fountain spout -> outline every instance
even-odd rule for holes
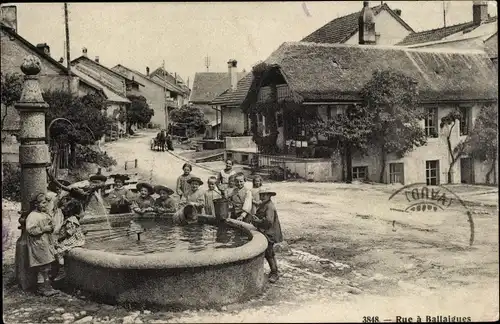
[[[49,105],[44,101],[38,80],[38,75],[41,70],[41,61],[35,56],[27,56],[24,60],[21,66],[21,70],[24,74],[24,82],[20,100],[14,105],[20,115],[20,140],[19,159],[21,166],[22,177],[21,178],[21,209],[19,221],[21,231],[21,235],[16,244],[16,256],[15,260],[17,281],[23,290],[28,290],[36,284],[36,278],[28,263],[27,236],[25,225],[26,218],[30,211],[30,202],[38,193],[47,193],[47,179],[46,168],[50,161],[49,151],[46,142],[46,138],[45,115]]]

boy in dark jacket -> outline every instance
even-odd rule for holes
[[[274,248],[274,244],[283,241],[283,237],[280,223],[275,205],[271,200],[271,197],[276,195],[276,193],[266,188],[261,188],[259,194],[261,202],[255,214],[252,218],[252,222],[261,233],[265,235],[268,241],[268,247],[265,252],[265,257],[269,264],[271,271],[269,275],[269,281],[274,284],[278,279],[278,271]]]

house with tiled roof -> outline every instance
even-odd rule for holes
[[[129,78],[134,78],[138,81],[144,84],[144,88],[141,88],[141,94],[145,97],[150,108],[154,110],[154,114],[151,119],[152,124],[161,128],[166,128],[169,123],[166,114],[166,109],[170,110],[178,108],[179,106],[177,99],[177,91],[181,90],[177,87],[175,87],[169,83],[163,82],[157,78],[152,78],[151,79],[148,66],[146,69],[145,74],[125,66],[118,64],[112,68],[112,70]]]
[[[173,98],[178,107],[180,107],[183,105],[188,104],[189,94],[190,96],[190,90],[181,77],[176,73],[171,73],[166,70],[162,67],[159,67],[149,74],[149,78],[158,82],[166,85],[170,94],[169,97]]]
[[[310,130],[301,122],[310,112],[316,112],[322,119],[326,120],[344,112],[349,106],[362,102],[360,91],[376,70],[394,69],[414,78],[418,84],[421,108],[426,116],[421,123],[428,137],[427,145],[416,148],[405,157],[390,156],[385,162],[385,183],[400,182],[404,184],[426,182],[431,185],[446,183],[446,173],[451,163],[446,144],[446,137],[439,127],[440,119],[454,109],[460,110],[463,116],[452,137],[452,143],[456,143],[467,136],[481,107],[497,102],[498,77],[492,63],[483,51],[432,49],[412,49],[390,46],[326,44],[300,42],[283,44],[252,72],[251,81],[244,96],[240,92],[224,97],[227,102],[240,103],[240,109],[248,113],[251,120],[256,119],[255,130],[261,137],[275,134],[279,157],[253,153],[247,150],[229,150],[228,154],[237,161],[250,161],[256,156],[260,163],[279,162],[306,179],[312,173],[313,179],[342,181],[341,156],[305,157],[307,142]],[[466,156],[456,164],[453,171],[455,183],[484,183],[487,168],[478,161]],[[355,179],[377,181],[382,162],[376,153],[364,157],[355,154],[352,164],[352,171]],[[273,118],[269,119],[264,113],[252,116],[253,107],[266,107],[270,104],[278,108]],[[320,145],[326,145],[326,139],[319,137]]]
[[[217,96],[231,89],[232,83],[237,88],[238,81],[240,81],[248,72],[237,72],[237,61],[230,60],[231,64],[228,68],[228,72],[197,72],[194,79],[191,94],[189,99],[189,103],[201,109],[204,113],[206,119],[215,127],[221,123],[220,106],[218,109],[212,102]],[[219,134],[211,134],[211,137],[216,136]],[[236,62],[233,67],[232,62]]]
[[[496,37],[493,41],[493,36],[497,34],[498,24],[498,20],[497,16],[491,17],[488,13],[488,5],[487,1],[473,1],[473,13],[471,21],[466,22],[450,26],[417,32],[409,35],[395,45],[413,48],[451,48],[474,49],[479,49],[487,51],[491,53],[495,46],[494,41],[497,44]],[[493,52],[492,59],[494,60],[496,55]]]
[[[50,47],[44,43],[34,45],[17,33],[15,29],[0,22],[0,36],[1,44],[0,48],[1,56],[1,72],[4,76],[10,74],[17,74],[22,75],[20,67],[26,57],[30,55],[33,55],[39,58],[41,63],[41,70],[38,76],[42,91],[63,90],[68,90],[68,79],[70,80],[69,85],[70,91],[81,96],[88,94],[97,94],[106,97],[102,88],[84,79],[80,78],[74,73],[69,74],[67,68],[50,56]],[[16,135],[20,128],[20,119],[17,110],[13,107],[4,107],[3,104],[1,109],[2,119],[2,140],[9,135]]]
[[[359,18],[361,10],[353,13],[334,19],[301,40],[303,42],[329,43],[334,44],[358,44],[359,40]],[[375,20],[377,25],[377,44],[386,45],[392,45],[398,43],[411,33],[415,32],[401,17],[401,10],[397,9],[392,10],[386,3],[382,4],[371,8],[375,16]],[[368,0],[363,3],[368,6]]]

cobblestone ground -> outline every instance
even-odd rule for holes
[[[81,293],[63,294],[53,298],[43,298],[20,292],[12,283],[13,246],[4,253],[4,320],[8,323],[72,322],[147,323],[189,322],[276,322],[363,321],[364,316],[395,320],[395,316],[421,316],[423,321],[443,321],[437,316],[471,316],[472,320],[498,320],[498,198],[492,198],[499,191],[495,188],[458,188],[471,203],[476,229],[476,239],[473,248],[468,248],[469,226],[463,212],[458,207],[441,214],[409,214],[389,210],[388,197],[396,188],[391,186],[371,185],[284,182],[271,184],[279,194],[275,198],[287,244],[277,251],[281,277],[277,284],[268,285],[264,294],[251,301],[210,310],[170,311],[163,309],[132,309],[98,303]],[[184,162],[166,152],[153,152],[149,150],[149,140],[154,133],[147,133],[142,137],[105,145],[107,152],[119,161],[118,170],[127,161],[138,159],[139,167],[126,172],[137,172],[146,180],[173,186]],[[16,237],[17,205],[4,202],[3,213],[4,225],[11,218],[11,243]],[[192,173],[205,179],[214,172],[195,166]]]

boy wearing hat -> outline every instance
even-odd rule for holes
[[[279,278],[277,264],[274,249],[274,244],[283,241],[283,237],[280,223],[275,205],[271,200],[271,197],[277,194],[267,188],[261,188],[259,193],[261,202],[254,216],[252,216],[252,223],[261,233],[265,235],[268,241],[268,247],[265,252],[265,257],[270,267],[269,281],[272,283],[276,282]]]
[[[128,213],[131,211],[130,207],[132,198],[132,194],[129,190],[124,187],[125,181],[130,179],[127,175],[117,174],[109,176],[114,178],[114,187],[111,191],[107,196],[107,200],[111,207],[110,214],[115,214]]]
[[[150,196],[154,193],[154,189],[150,184],[141,182],[143,183],[137,183],[136,187],[139,192],[139,196],[136,198],[132,204],[132,210],[137,213],[141,215],[145,213],[154,211],[154,198]]]
[[[159,196],[155,201],[154,206],[158,213],[174,213],[177,209],[177,201],[171,196],[174,192],[173,190],[165,186],[161,185],[154,186],[154,190]]]
[[[197,215],[204,213],[205,201],[205,196],[204,191],[199,187],[204,184],[201,179],[197,177],[193,177],[187,181],[190,186],[190,190],[182,198],[180,204],[180,208],[174,216],[174,222],[181,224],[184,224],[188,220],[195,222],[197,218]]]

